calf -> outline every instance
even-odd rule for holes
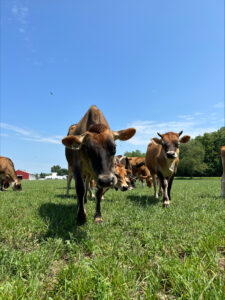
[[[190,136],[183,136],[181,139],[180,137],[183,131],[178,133],[170,132],[163,134],[156,133],[162,138],[160,139],[154,137],[149,145],[148,145],[145,162],[152,175],[154,188],[154,196],[158,199],[157,189],[157,185],[156,176],[157,174],[164,194],[163,199],[163,205],[166,206],[170,205],[171,195],[170,193],[174,177],[176,173],[179,160],[179,143],[186,143],[190,140]]]
[[[112,187],[117,183],[117,179],[114,173],[114,160],[116,149],[115,140],[118,139],[124,141],[130,139],[135,134],[136,130],[133,128],[117,131],[112,131],[109,127],[108,123],[100,110],[95,106],[91,106],[87,112],[77,125],[71,134],[62,139],[62,143],[66,146],[66,157],[69,164],[71,166],[76,185],[76,190],[78,199],[77,208],[77,221],[82,224],[86,219],[86,212],[84,208],[84,202],[89,186],[90,180],[94,179],[96,183],[96,209],[94,218],[96,222],[102,222],[101,209],[100,203],[105,188]]]
[[[225,146],[222,146],[220,149],[220,153],[222,161],[223,171],[223,173],[221,179],[221,197],[225,197]]]
[[[14,191],[21,191],[22,189],[20,180],[18,179],[15,171],[13,162],[9,158],[0,156],[0,189],[3,190],[3,187],[6,188],[4,187],[8,188],[9,184],[12,183],[12,187]]]

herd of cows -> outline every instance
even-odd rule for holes
[[[77,222],[84,223],[86,219],[85,203],[87,202],[88,190],[93,198],[93,188],[95,188],[96,208],[94,218],[96,222],[102,222],[101,207],[101,200],[106,192],[111,188],[119,189],[123,191],[134,189],[136,179],[146,183],[148,187],[154,186],[154,195],[156,198],[163,193],[163,206],[169,206],[171,199],[171,189],[174,177],[176,173],[179,161],[179,147],[180,143],[187,143],[191,137],[186,135],[181,137],[183,130],[178,133],[172,132],[168,132],[163,134],[157,133],[160,138],[153,138],[148,146],[145,158],[137,157],[115,156],[116,152],[115,140],[125,141],[132,138],[136,132],[136,128],[130,128],[118,131],[112,131],[109,126],[102,112],[95,106],[91,106],[87,112],[77,124],[70,126],[67,136],[62,139],[62,142],[65,146],[65,153],[68,164],[67,195],[68,196],[71,181],[74,177],[77,197]],[[13,190],[21,190],[21,183],[16,175],[13,163],[9,158],[4,157],[0,157],[0,190],[7,189],[11,182]],[[223,167],[223,173],[221,181],[221,196],[225,198],[225,146],[222,146],[220,150]],[[157,185],[159,186],[158,192]]]

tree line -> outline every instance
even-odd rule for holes
[[[216,131],[211,133],[206,133],[202,136],[198,136],[190,141],[189,143],[180,145],[180,160],[177,173],[177,176],[191,177],[195,176],[220,177],[222,174],[222,166],[221,159],[219,154],[219,150],[221,146],[225,145],[225,126]],[[143,153],[139,150],[129,152],[125,152],[124,155],[131,157],[144,157],[146,153]]]

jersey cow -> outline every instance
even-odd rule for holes
[[[153,138],[151,142],[148,146],[146,156],[146,164],[150,171],[153,179],[154,191],[154,196],[158,199],[157,187],[157,183],[156,176],[157,174],[164,194],[163,199],[163,206],[169,206],[171,199],[171,189],[174,177],[176,173],[179,160],[179,143],[186,143],[190,140],[190,136],[183,136],[181,139],[180,137],[183,131],[179,132],[180,133],[169,132],[162,134],[157,133],[161,139]]]
[[[146,167],[145,162],[145,158],[141,157],[129,157],[129,161],[132,169],[132,174],[142,182],[142,186],[144,187],[144,180],[146,180],[146,183],[149,188],[153,187],[152,186],[152,178],[149,169]]]
[[[223,146],[220,148],[221,160],[222,158],[223,173],[221,179],[221,197],[225,197],[225,146]]]
[[[20,180],[17,177],[17,175],[15,171],[13,162],[9,158],[0,156],[0,188],[2,191],[4,186],[4,188],[8,188],[9,184],[12,183],[12,187],[14,191],[21,191],[22,189]]]
[[[112,131],[109,127],[108,123],[100,110],[95,106],[91,106],[91,107],[69,135],[62,139],[62,143],[66,146],[66,157],[68,162],[72,167],[73,174],[75,179],[76,191],[78,199],[77,206],[77,219],[78,223],[83,223],[86,219],[86,212],[84,208],[84,200],[86,196],[91,178],[94,179],[96,183],[96,209],[94,217],[96,222],[102,222],[101,209],[101,198],[104,192],[104,188],[112,187],[118,182],[114,172],[114,158],[116,150],[115,140],[119,139],[123,141],[130,139],[135,134],[136,130],[133,128],[117,131]]]

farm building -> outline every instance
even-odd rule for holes
[[[17,170],[16,173],[18,178],[22,180],[35,180],[37,179],[35,174],[32,174],[25,171],[19,170]]]

